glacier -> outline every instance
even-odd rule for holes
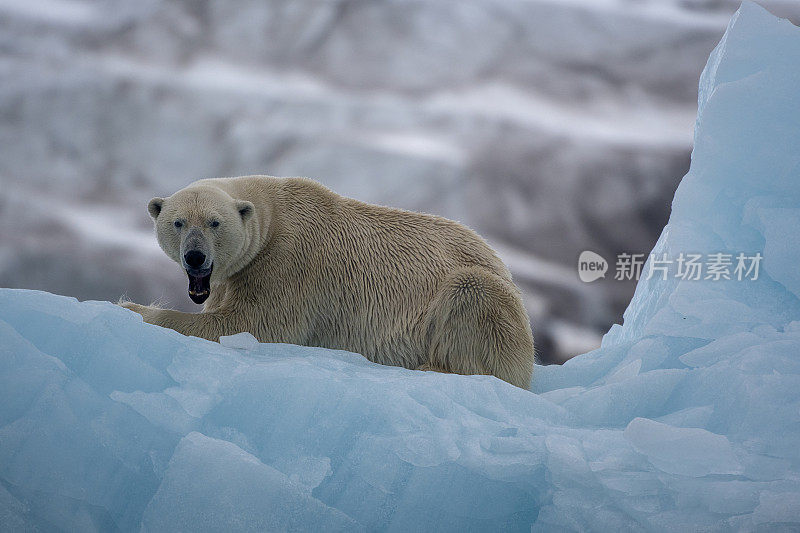
[[[671,217],[652,255],[761,253],[764,259],[757,280],[682,280],[673,275],[640,280],[623,322],[606,333],[601,348],[557,366],[537,366],[530,392],[489,377],[448,375],[375,365],[356,354],[328,349],[258,343],[246,332],[211,343],[142,323],[140,316],[106,302],[86,302],[36,291],[0,289],[0,530],[163,531],[190,530],[648,530],[796,530],[800,525],[800,198],[800,69],[800,30],[747,1],[733,18],[702,74],[691,168],[675,194]]]

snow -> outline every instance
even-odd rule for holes
[[[89,2],[77,1],[64,2],[63,0],[29,0],[25,2],[16,2],[12,0],[0,0],[0,13],[7,12],[12,12],[30,19],[48,22],[64,22],[77,25],[88,25],[95,22],[100,15]]]
[[[257,348],[258,340],[251,334],[247,332],[241,332],[234,335],[220,337],[219,341],[221,345],[230,348],[249,351]]]
[[[671,276],[640,281],[622,326],[613,326],[598,349],[557,366],[537,367],[530,392],[486,376],[457,376],[374,365],[355,353],[258,342],[246,332],[213,343],[142,323],[140,316],[106,302],[86,302],[36,291],[0,289],[0,524],[11,529],[120,530],[503,530],[763,530],[800,528],[800,285],[796,267],[800,262],[800,111],[795,102],[800,77],[800,30],[745,2],[702,75],[692,166],[676,193],[672,215],[654,253],[760,253],[765,258],[758,280],[684,281]]]

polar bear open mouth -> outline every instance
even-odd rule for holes
[[[196,271],[187,269],[186,270],[189,281],[188,292],[191,299],[197,304],[201,304],[209,297],[210,291],[210,280],[213,264],[210,268]]]

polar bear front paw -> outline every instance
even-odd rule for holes
[[[150,309],[146,306],[132,302],[126,301],[119,301],[118,305],[124,308],[135,312],[141,315],[145,322],[149,322]]]

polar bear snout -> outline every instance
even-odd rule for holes
[[[190,250],[184,254],[184,260],[187,267],[193,270],[200,270],[206,261],[206,255],[202,251],[198,250]]]
[[[187,233],[182,243],[181,250],[181,261],[189,280],[188,292],[191,300],[198,304],[204,303],[210,295],[210,280],[213,268],[213,259],[208,242],[201,229],[193,226]]]
[[[202,230],[197,227],[192,227],[186,234],[181,244],[181,254],[182,266],[188,271],[195,273],[209,269],[213,261],[210,252],[211,248],[207,239]]]

